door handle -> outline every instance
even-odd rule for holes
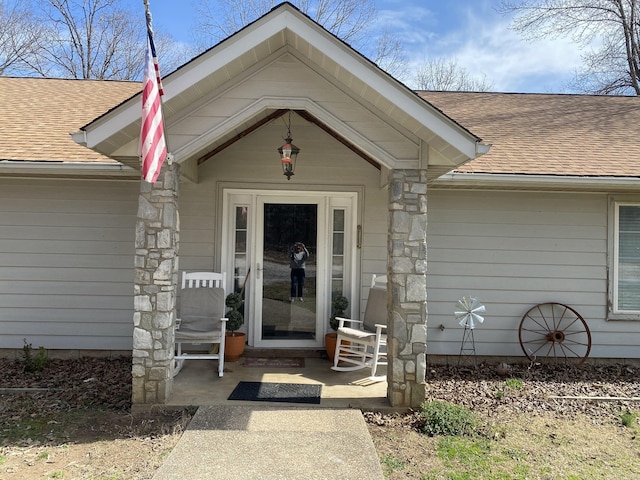
[[[263,268],[262,268],[260,263],[257,263],[256,266],[256,271],[257,279],[260,279],[261,271],[262,273]]]

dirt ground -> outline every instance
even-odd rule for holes
[[[42,372],[26,373],[22,361],[0,360],[0,388],[29,389],[26,393],[0,393],[0,479],[118,479],[135,480],[150,479],[179,439],[194,411],[160,411],[133,416],[129,413],[131,391],[130,358],[108,359],[52,360]],[[508,466],[514,467],[519,455],[540,456],[540,463],[549,468],[556,457],[565,469],[575,456],[576,465],[568,467],[578,471],[590,463],[610,462],[622,450],[630,456],[618,459],[626,464],[640,465],[638,431],[625,429],[620,423],[620,413],[626,410],[639,412],[640,403],[628,399],[640,397],[640,369],[623,365],[577,367],[526,365],[514,368],[507,377],[521,380],[515,387],[497,374],[495,365],[481,365],[474,369],[434,366],[429,370],[426,400],[440,399],[468,407],[481,416],[494,435],[511,440]],[[371,412],[364,414],[388,479],[424,479],[449,478],[446,473],[449,463],[438,454],[438,439],[419,434],[420,420],[418,414],[390,415]],[[611,476],[591,478],[640,478],[640,471],[634,467],[623,470],[631,475],[626,477],[614,469]],[[486,478],[571,478],[534,471],[525,477],[499,476]],[[573,398],[561,399],[553,396],[568,396]],[[473,475],[458,478],[482,478]]]
[[[0,479],[71,479],[130,480],[149,479],[178,441],[193,412],[186,411],[160,411],[132,416],[129,412],[131,393],[131,358],[105,359],[88,359],[77,360],[52,360],[42,372],[25,373],[21,361],[0,360],[0,388],[15,388],[28,389],[25,393],[0,394]]]
[[[497,365],[483,365],[473,368],[434,366],[428,371],[426,401],[441,400],[467,407],[479,417],[483,434],[479,439],[459,439],[451,441],[442,437],[430,437],[419,432],[423,422],[417,412],[401,415],[364,413],[386,477],[392,480],[408,479],[431,480],[448,479],[550,479],[601,479],[634,480],[640,478],[640,367],[620,365],[584,365],[580,367],[532,364],[513,366],[506,376],[497,375]],[[629,426],[622,425],[621,415],[631,413]]]

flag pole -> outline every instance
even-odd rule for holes
[[[164,92],[162,81],[159,69],[158,57],[155,48],[155,44],[153,36],[152,17],[149,6],[149,0],[143,0],[145,8],[145,14],[147,35],[148,41],[151,47],[156,76],[156,80],[158,85],[159,97],[161,106],[160,113],[162,118],[163,130],[166,123],[164,113],[164,107],[162,109]],[[166,160],[169,166],[173,164],[173,156],[170,152],[168,135],[167,135],[165,130],[164,139],[167,153]]]

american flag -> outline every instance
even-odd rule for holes
[[[161,107],[161,98],[163,91],[153,37],[151,22],[151,16],[147,8],[147,29],[148,35],[146,57],[144,72],[142,100],[142,120],[140,140],[140,153],[142,161],[142,175],[144,180],[151,183],[155,183],[167,155],[167,151]]]

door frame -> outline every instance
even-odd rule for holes
[[[312,341],[296,340],[277,340],[259,341],[259,329],[262,325],[256,320],[257,304],[253,296],[257,290],[255,270],[256,266],[255,250],[258,244],[258,234],[262,235],[262,231],[258,232],[259,222],[258,202],[259,198],[275,203],[282,199],[287,200],[281,203],[295,203],[296,199],[302,203],[318,203],[318,237],[333,232],[333,210],[344,208],[347,212],[345,231],[345,250],[349,249],[348,260],[345,256],[343,279],[344,283],[343,292],[350,300],[349,313],[353,319],[354,312],[359,312],[359,270],[356,266],[359,264],[360,230],[358,226],[360,193],[356,191],[306,190],[272,190],[223,187],[221,192],[220,213],[221,237],[220,260],[221,270],[227,274],[227,285],[234,285],[235,209],[239,206],[248,206],[247,219],[247,264],[252,269],[246,287],[245,322],[241,330],[247,333],[247,341],[250,346],[276,348],[322,348],[324,341],[324,333],[329,332],[328,320],[330,313],[330,300],[332,272],[331,258],[332,240],[318,239],[318,249],[316,261],[317,272],[316,339]],[[323,220],[319,213],[323,210]]]

